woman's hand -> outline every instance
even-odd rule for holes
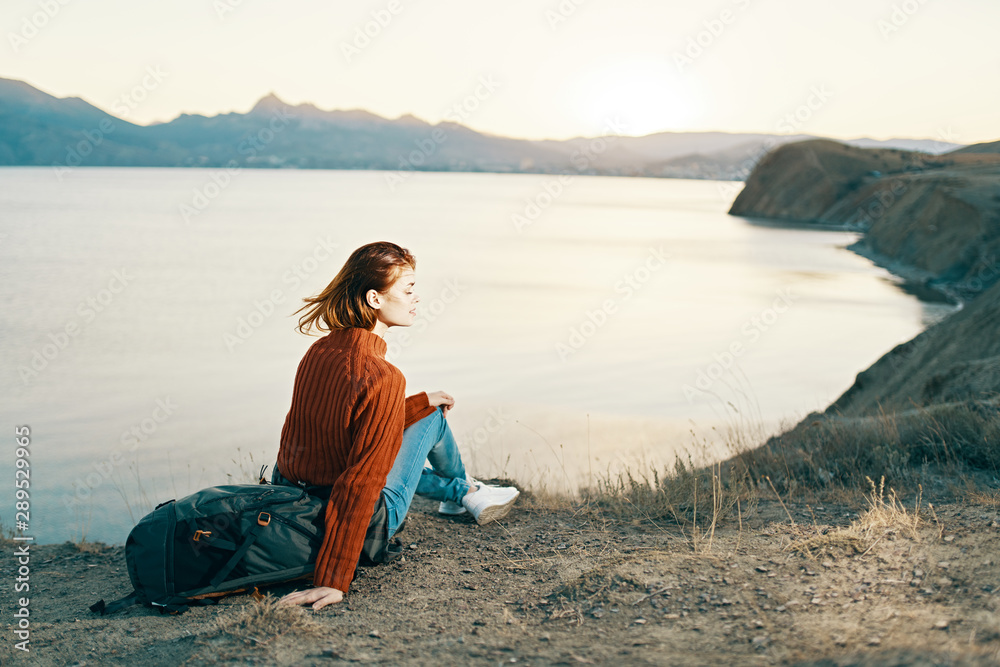
[[[442,405],[443,416],[447,417],[447,414],[455,402],[452,396],[442,391],[435,392],[428,392],[428,400],[430,405],[434,407]]]
[[[329,604],[339,603],[343,598],[343,592],[337,589],[328,587],[316,587],[306,590],[293,592],[286,595],[279,600],[278,604],[295,605],[313,603],[312,608],[318,610]]]

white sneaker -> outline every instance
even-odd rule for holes
[[[464,514],[468,511],[462,504],[451,501],[440,501],[438,512],[441,514],[454,516]],[[466,480],[472,486],[487,487],[495,489],[503,488],[504,489],[511,489],[515,491],[514,487],[497,487],[478,480],[467,474]]]
[[[460,514],[465,514],[465,509],[461,503],[456,503],[449,500],[442,500],[440,505],[438,505],[438,514],[446,514],[450,516],[456,516]],[[471,486],[489,486],[489,484],[482,482],[466,472],[465,479]]]
[[[438,513],[446,515],[460,515],[466,513],[466,509],[462,504],[449,501],[441,501],[439,506]]]
[[[503,518],[510,510],[520,492],[514,487],[494,487],[480,483],[479,489],[464,496],[461,503],[467,511],[472,514],[473,518],[481,525]]]
[[[465,507],[460,503],[456,503],[452,501],[440,501],[438,512],[445,515],[460,515],[466,513]],[[466,480],[471,486],[482,485],[483,483],[476,480],[467,474],[466,476]]]

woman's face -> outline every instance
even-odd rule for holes
[[[419,298],[414,290],[415,274],[412,269],[406,268],[400,275],[388,291],[378,294],[380,305],[378,309],[378,320],[388,327],[395,326],[411,326],[416,316],[415,308]]]

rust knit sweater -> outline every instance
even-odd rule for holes
[[[276,467],[290,481],[333,486],[325,511],[325,536],[317,558],[313,581],[315,586],[326,586],[348,592],[374,508],[402,442],[403,428],[434,412],[425,391],[405,399],[405,379],[401,371],[385,359],[387,344],[381,336],[362,328],[334,329],[311,345],[298,366],[291,405],[282,430]]]

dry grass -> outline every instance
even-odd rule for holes
[[[889,532],[897,532],[904,533],[915,540],[919,539],[918,529],[922,521],[919,515],[920,503],[919,493],[912,513],[900,502],[894,490],[890,488],[888,497],[885,493],[885,479],[883,475],[878,486],[869,477],[870,492],[866,496],[869,506],[868,510],[850,526],[864,539],[869,540],[876,534],[883,535]]]
[[[3,525],[2,521],[0,521],[0,547],[8,547],[14,545],[15,543],[13,539],[16,534],[14,530]]]
[[[866,418],[825,417],[775,436],[762,445],[760,422],[744,417],[749,411],[730,406],[736,418],[724,434],[731,458],[720,464],[695,464],[689,454],[687,460],[676,459],[673,469],[636,471],[632,469],[599,478],[575,497],[548,493],[534,501],[549,508],[570,505],[600,514],[600,520],[646,522],[662,530],[668,525],[677,528],[696,553],[710,551],[716,528],[724,523],[739,524],[754,513],[758,498],[773,497],[782,503],[814,499],[847,504],[857,504],[860,490],[868,509],[849,529],[824,535],[806,549],[836,544],[849,551],[866,549],[889,533],[896,532],[917,538],[924,484],[934,473],[947,480],[951,493],[958,491],[978,503],[1000,508],[1000,491],[983,491],[974,474],[1000,471],[1000,407],[988,401],[967,401]],[[911,499],[905,505],[895,489],[885,487],[887,477]],[[789,522],[795,527],[795,519],[788,513]],[[871,478],[882,478],[877,486]]]
[[[755,479],[771,478],[779,491],[790,496],[814,494],[820,492],[846,490],[851,494],[865,485],[865,479],[885,474],[902,488],[913,494],[922,483],[926,487],[932,470],[960,483],[968,481],[970,474],[981,471],[997,473],[1000,469],[1000,409],[992,401],[967,401],[918,408],[901,413],[883,413],[875,417],[856,418],[824,417],[770,439],[763,447],[743,449],[729,463],[745,470]]]
[[[80,541],[72,543],[79,553],[96,554],[102,553],[109,547],[101,542],[92,542],[84,540],[80,540]]]
[[[977,505],[996,509],[1000,508],[1000,490],[995,489],[989,490],[970,489],[965,498],[966,502]]]
[[[886,495],[885,478],[881,477],[878,486],[868,477],[870,492],[864,495],[869,508],[848,526],[798,540],[792,542],[787,548],[810,556],[819,553],[843,553],[850,555],[857,553],[867,553],[886,536],[892,534],[902,534],[914,540],[920,540],[919,529],[923,522],[920,516],[920,494],[911,513],[899,499],[891,487]]]
[[[270,595],[262,596],[258,594],[246,604],[234,606],[226,613],[216,618],[214,625],[206,636],[226,636],[245,642],[262,645],[282,635],[288,634],[304,637],[315,636],[322,628],[303,607],[292,605],[278,605],[279,598]]]
[[[695,552],[710,551],[716,528],[725,523],[740,523],[756,504],[757,497],[748,475],[724,475],[720,464],[699,468],[676,459],[673,471],[659,471],[654,468],[638,477],[629,469],[617,475],[599,478],[595,485],[584,489],[581,493],[585,506],[601,513],[602,517],[614,520],[635,520],[646,521],[659,528],[661,523],[667,522],[679,528],[680,533]]]

